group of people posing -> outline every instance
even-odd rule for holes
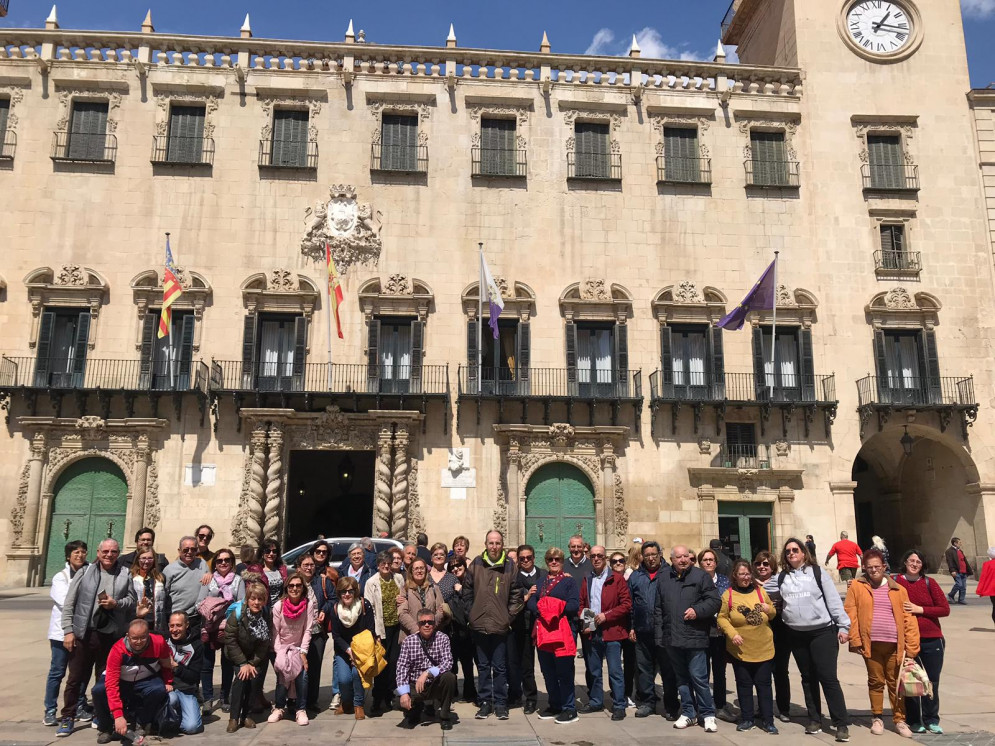
[[[658,542],[644,541],[626,555],[570,538],[567,551],[547,548],[541,569],[533,546],[505,550],[502,532],[487,532],[483,553],[473,557],[467,537],[429,547],[427,539],[376,554],[371,541],[354,544],[339,568],[329,565],[330,544],[320,540],[288,570],[275,539],[242,550],[238,561],[230,549],[210,551],[211,528],[203,526],[179,543],[177,560],[169,562],[154,550],[155,531],[143,527],[136,537],[137,551],[121,557],[115,540],[101,542],[95,563],[86,564],[87,546],[77,540],[66,545],[66,567],[52,579],[51,660],[44,719],[66,737],[78,722],[94,721],[100,744],[118,736],[139,744],[152,727],[161,734],[201,732],[204,714],[218,708],[229,716],[228,732],[289,719],[304,727],[316,713],[325,646],[333,644],[332,710],[361,720],[400,707],[406,729],[434,720],[446,731],[457,725],[458,673],[463,668],[462,700],[477,704],[476,719],[508,719],[511,707],[563,725],[609,708],[612,720],[622,720],[631,706],[639,719],[657,714],[656,676],[662,680],[662,715],[680,730],[698,724],[715,733],[718,718],[777,734],[776,720],[790,722],[789,659],[794,658],[801,674],[809,734],[823,731],[823,694],[837,742],[849,740],[849,717],[837,673],[838,646],[845,644],[867,664],[873,733],[882,733],[885,689],[898,734],[939,733],[939,682],[945,649],[939,619],[949,614],[948,597],[927,574],[923,553],[908,551],[893,576],[881,551],[873,547],[860,555],[862,574],[849,584],[845,602],[804,541],[789,538],[778,557],[767,551],[734,562],[714,545],[696,555],[685,546],[674,546],[666,557]],[[900,697],[898,682],[905,658],[916,658],[929,673],[933,697]],[[575,660],[583,658],[587,698],[582,708],[575,699]],[[726,668],[731,662],[740,712],[727,700]],[[271,666],[277,678],[272,703],[264,697],[264,681]],[[535,661],[545,682],[546,706],[540,711]],[[68,668],[63,709],[56,715],[58,690]],[[221,696],[215,699],[214,669],[220,656]],[[84,695],[92,674],[92,706]]]

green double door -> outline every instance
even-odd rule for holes
[[[773,534],[772,507],[770,503],[720,502],[718,508],[719,538],[722,542],[723,551],[734,559],[743,558],[751,562],[759,551],[772,551]]]
[[[124,533],[127,502],[127,483],[121,470],[111,461],[100,458],[88,458],[70,465],[59,478],[56,485],[52,518],[49,531],[43,577],[46,584],[65,564],[65,543],[82,538],[87,544],[89,561],[95,561],[98,544],[106,538],[113,538],[122,543]]]
[[[530,479],[527,488],[526,515],[526,541],[536,548],[537,564],[544,567],[543,556],[548,548],[554,546],[561,548],[566,555],[570,536],[580,534],[590,544],[596,544],[596,530],[594,492],[586,476],[576,467],[562,463],[553,463],[540,468]]]

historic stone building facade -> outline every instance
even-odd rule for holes
[[[65,32],[52,15],[44,30],[0,30],[0,235],[0,399],[6,419],[0,435],[0,583],[41,583],[60,563],[65,539],[116,536],[130,546],[137,527],[155,526],[165,553],[202,521],[214,525],[218,543],[253,543],[272,535],[292,546],[316,535],[469,536],[478,547],[490,526],[543,548],[575,534],[619,548],[636,535],[700,547],[715,536],[744,556],[794,534],[812,533],[823,552],[841,529],[884,536],[894,552],[919,544],[935,559],[955,533],[974,556],[995,542],[995,433],[991,422],[993,289],[991,251],[975,136],[990,138],[991,106],[969,86],[958,4],[896,0],[887,19],[861,1],[736,0],[723,25],[723,41],[738,45],[741,63],[674,61],[556,55],[544,36],[539,53],[461,49],[453,33],[439,49],[368,44],[350,28],[342,44],[254,39],[248,21],[232,39],[157,34],[149,17],[138,33]],[[777,312],[752,312],[741,332],[717,328],[771,261],[778,250]],[[172,307],[172,334],[158,339],[167,231],[183,293]],[[496,324],[479,296],[479,243],[504,302]],[[341,274],[341,339],[333,329],[326,279],[326,245]]]

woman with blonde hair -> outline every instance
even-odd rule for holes
[[[137,553],[130,572],[137,599],[135,610],[136,618],[142,619],[148,623],[151,630],[162,632],[165,628],[168,620],[163,618],[165,598],[164,589],[164,579],[157,566],[157,553],[151,548]]]
[[[444,619],[442,593],[429,577],[426,561],[417,556],[408,567],[406,581],[398,599],[398,618],[400,626],[398,641],[399,646],[408,635],[419,634],[418,616],[421,610],[427,609],[435,613],[435,630],[441,631]]]
[[[629,551],[625,569],[624,572],[624,576],[627,581],[633,572],[641,566],[643,561],[642,554],[642,545],[640,544],[632,547]]]

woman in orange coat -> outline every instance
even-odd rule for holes
[[[989,560],[985,562],[982,568],[976,592],[980,596],[985,596],[989,597],[992,604],[992,619],[995,624],[995,547],[989,547],[988,552]]]
[[[864,552],[862,559],[864,575],[849,586],[844,606],[851,620],[849,643],[850,651],[863,655],[867,669],[872,718],[871,734],[883,734],[883,694],[888,690],[896,730],[900,736],[911,738],[913,733],[905,721],[904,697],[898,690],[902,664],[905,658],[914,658],[919,652],[920,640],[918,623],[913,615],[905,610],[905,605],[909,600],[907,591],[885,574],[885,558],[880,550],[872,548]]]

